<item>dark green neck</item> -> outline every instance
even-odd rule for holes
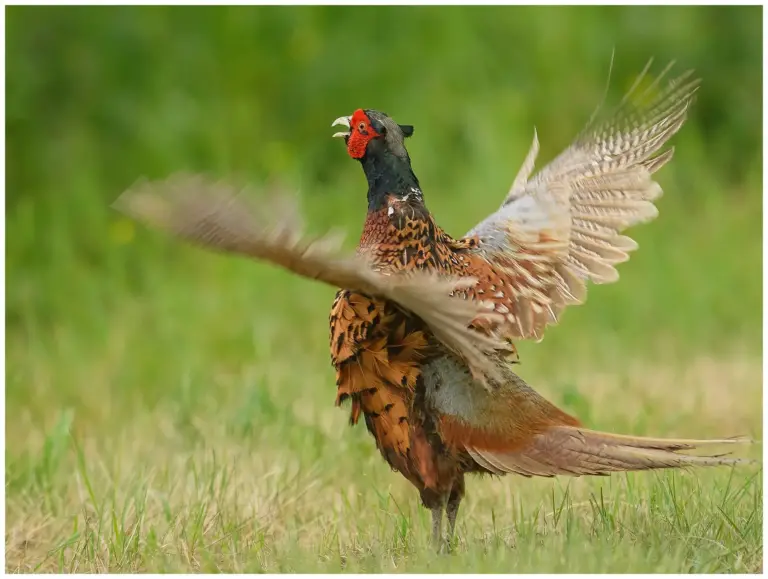
[[[369,151],[360,160],[368,182],[368,195],[369,211],[374,211],[382,208],[386,203],[386,196],[391,195],[416,197],[421,199],[421,192],[418,179],[413,172],[407,153],[405,158],[393,154],[387,150]]]

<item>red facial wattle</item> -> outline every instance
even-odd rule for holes
[[[350,133],[347,142],[348,153],[352,158],[359,159],[365,155],[366,149],[370,140],[380,135],[372,126],[369,118],[361,108],[355,111],[350,120]]]

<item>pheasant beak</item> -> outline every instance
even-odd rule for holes
[[[343,116],[338,118],[333,122],[331,126],[335,126],[340,125],[344,126],[348,129],[350,129],[351,117],[349,116]],[[336,132],[332,137],[349,137],[352,132],[348,130],[344,131]]]

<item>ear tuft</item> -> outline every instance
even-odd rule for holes
[[[410,137],[412,136],[414,131],[414,127],[411,125],[399,125],[399,126],[403,133],[404,137]]]

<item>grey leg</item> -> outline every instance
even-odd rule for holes
[[[440,550],[443,544],[442,527],[442,521],[448,495],[431,489],[424,489],[420,492],[423,505],[431,511],[432,515],[432,539],[434,547]]]
[[[455,482],[448,499],[446,509],[448,521],[448,537],[447,539],[449,543],[453,540],[456,521],[459,507],[465,493],[464,477],[461,473]]]
[[[439,549],[442,545],[442,520],[444,507],[441,503],[441,505],[431,508],[432,516],[432,541],[434,546]]]

